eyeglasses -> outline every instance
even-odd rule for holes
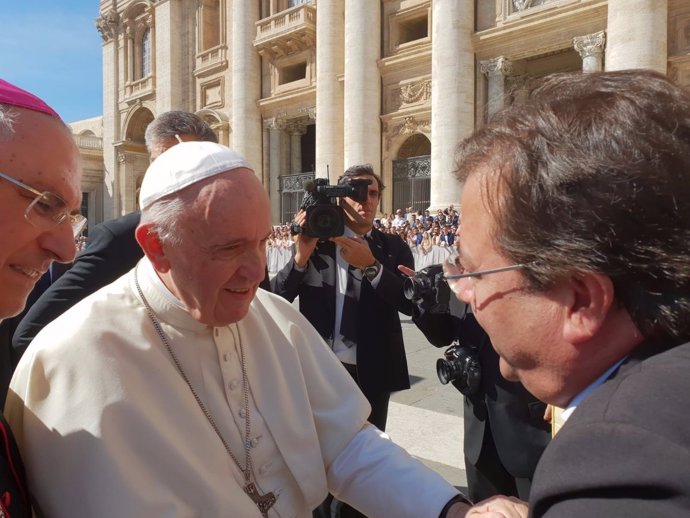
[[[32,193],[35,197],[26,209],[24,214],[27,221],[36,227],[47,230],[55,227],[69,220],[75,238],[83,229],[87,221],[83,215],[79,214],[73,214],[66,210],[67,203],[58,195],[49,191],[42,192],[37,190],[10,176],[0,172],[0,177]]]
[[[466,272],[462,266],[457,260],[453,262],[448,260],[443,264],[444,274],[444,278],[447,280],[456,280],[464,278],[477,278],[485,275],[521,269],[529,266],[529,263],[517,264],[504,267],[479,271],[473,272]]]

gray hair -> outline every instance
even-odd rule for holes
[[[0,103],[0,140],[10,139],[14,133],[14,125],[17,113],[11,105]]]
[[[181,230],[179,224],[180,216],[189,206],[189,200],[185,199],[176,192],[175,194],[158,200],[141,212],[140,224],[151,224],[153,230],[158,236],[162,243],[172,246],[179,246],[182,242]]]
[[[203,141],[218,142],[217,136],[210,126],[198,116],[192,113],[183,111],[168,111],[155,118],[148,126],[145,132],[145,140],[146,146],[149,152],[153,150],[155,146],[163,142],[175,139],[177,135],[183,134],[195,136],[196,140]]]

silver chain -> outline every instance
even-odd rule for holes
[[[212,416],[193,387],[181,364],[173,350],[165,333],[142,291],[138,281],[138,266],[134,273],[134,280],[136,288],[151,321],[160,339],[173,361],[179,373],[187,385],[195,399],[197,404],[221,442],[228,454],[242,473],[246,483],[251,483],[251,457],[250,453],[251,445],[249,437],[251,430],[249,407],[249,393],[248,380],[242,343],[239,327],[236,325],[239,342],[239,347],[242,376],[242,385],[244,401],[245,423],[245,435],[244,439],[245,457],[244,469],[231,450],[221,433]]]

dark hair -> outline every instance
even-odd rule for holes
[[[174,139],[176,135],[182,134],[195,136],[196,140],[213,142],[218,143],[217,136],[210,126],[198,116],[192,113],[183,111],[169,111],[161,114],[152,121],[147,127],[145,133],[145,140],[147,148],[150,153],[154,146],[163,141],[168,141]]]
[[[494,239],[502,255],[517,263],[533,263],[523,271],[533,291],[545,290],[559,280],[578,272],[600,272],[612,278],[617,303],[626,309],[643,334],[662,338],[690,336],[690,95],[660,74],[649,71],[620,71],[585,74],[554,74],[529,89],[526,103],[509,107],[458,147],[457,174],[460,182],[477,173],[485,175],[482,193],[495,221]]]
[[[379,194],[386,188],[380,176],[375,173],[372,164],[360,164],[358,165],[354,165],[348,168],[338,179],[338,184],[342,184],[347,181],[351,177],[365,175],[373,176],[376,180],[378,185]]]

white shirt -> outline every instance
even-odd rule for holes
[[[343,341],[340,331],[345,296],[347,289],[347,281],[349,265],[343,258],[341,253],[342,247],[336,244],[336,251],[335,256],[337,267],[337,276],[335,306],[335,319],[333,335],[333,350],[340,361],[347,364],[356,365],[356,358],[357,346],[348,347]],[[383,268],[381,267],[376,277],[370,283],[374,289],[377,287],[381,277]],[[343,236],[352,237],[356,236],[361,237],[346,226]],[[361,282],[369,282],[363,278]],[[371,235],[371,231],[367,234]]]

